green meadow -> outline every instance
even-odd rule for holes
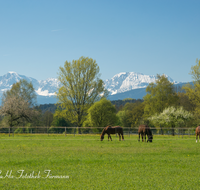
[[[200,160],[200,143],[195,143],[195,136],[158,136],[154,135],[153,143],[137,142],[138,135],[125,136],[125,141],[119,141],[115,135],[112,135],[113,141],[108,141],[106,135],[104,141],[100,141],[100,135],[66,135],[68,136],[60,135],[17,135],[9,137],[7,134],[0,134],[0,148],[1,152],[0,157],[0,189],[79,189],[155,189],[199,189],[200,183],[200,170],[199,166]]]

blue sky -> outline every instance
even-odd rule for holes
[[[0,1],[0,55],[0,77],[10,71],[14,71],[20,74],[35,78],[39,80],[44,80],[51,77],[56,78],[58,75],[59,66],[64,66],[64,61],[71,61],[82,56],[90,57],[96,60],[100,68],[101,77],[103,80],[112,78],[116,74],[123,72],[137,72],[149,75],[166,74],[175,80],[181,82],[188,82],[193,80],[189,74],[192,66],[196,64],[196,58],[200,59],[200,0],[195,0],[110,0],[26,0],[13,0],[3,1]]]

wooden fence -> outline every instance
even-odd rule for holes
[[[86,128],[80,127],[82,128],[74,127],[43,127],[39,126],[41,127],[16,127],[8,128],[0,127],[0,133],[9,134],[9,135],[20,134],[64,134],[65,136],[68,134],[78,135],[83,134],[101,134],[102,131],[104,127],[100,127],[96,128],[94,127]],[[151,128],[153,135],[195,135],[195,128]],[[123,128],[124,134],[125,135],[134,135],[138,134],[138,128],[134,128],[127,127]]]

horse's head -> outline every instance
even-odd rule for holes
[[[147,142],[152,142],[153,138],[153,135],[149,135],[148,138]]]
[[[105,133],[105,129],[107,128],[104,128],[101,134],[100,139],[102,141],[103,141]]]

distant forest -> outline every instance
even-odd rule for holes
[[[115,105],[116,110],[118,111],[123,108],[123,106],[127,103],[143,102],[145,100],[141,99],[136,99],[138,100],[134,99],[128,98],[127,99],[121,100],[114,100],[110,102],[114,105]],[[48,111],[54,114],[56,109],[57,109],[57,104],[42,104],[36,107],[36,108],[42,111],[42,113],[46,113],[44,112]]]

